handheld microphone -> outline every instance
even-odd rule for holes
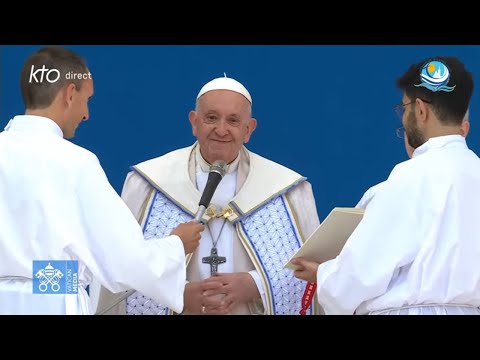
[[[204,223],[202,218],[206,210],[209,205],[215,191],[219,183],[222,179],[225,174],[226,170],[226,163],[221,160],[216,160],[210,167],[209,175],[207,181],[206,185],[200,200],[198,209],[195,215],[195,219],[199,222]]]

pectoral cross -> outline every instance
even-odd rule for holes
[[[202,263],[206,263],[210,265],[211,271],[211,276],[213,276],[217,273],[218,267],[219,264],[227,262],[226,261],[226,257],[218,256],[216,247],[211,248],[211,252],[210,256],[203,257],[202,259]]]

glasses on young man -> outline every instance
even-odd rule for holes
[[[402,120],[405,110],[405,106],[415,103],[415,100],[410,102],[403,104],[405,103],[400,103],[395,105],[394,108],[394,110],[399,119]],[[421,100],[426,103],[430,104],[432,102],[419,98]]]
[[[408,103],[401,103],[394,106],[394,110],[399,119],[402,121],[403,116],[405,111],[405,106],[409,105],[414,103],[416,101],[412,101]],[[399,138],[403,139],[405,136],[405,131],[404,127],[400,127],[396,129],[396,136]],[[418,98],[421,100],[426,103],[430,104],[431,102],[421,98]]]

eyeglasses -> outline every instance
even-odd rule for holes
[[[405,131],[404,127],[401,127],[396,129],[396,133],[397,137],[403,139],[405,136]]]
[[[394,111],[401,121],[402,120],[405,110],[405,106],[415,103],[415,100],[408,103],[403,104],[403,103],[398,104],[394,106]],[[420,98],[419,99],[426,103],[431,104],[431,102]]]

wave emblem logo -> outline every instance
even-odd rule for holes
[[[415,84],[416,87],[424,87],[434,92],[441,91],[450,92],[455,89],[456,85],[452,86],[447,86],[450,79],[450,72],[447,66],[443,62],[437,61],[430,61],[423,66],[420,73],[421,84]]]

